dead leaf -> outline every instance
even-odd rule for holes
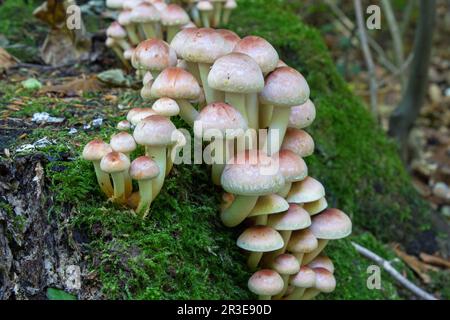
[[[2,71],[10,68],[11,67],[16,65],[18,61],[18,60],[8,53],[7,51],[0,47],[0,71]]]
[[[60,85],[48,86],[43,88],[38,92],[41,94],[51,93],[55,93],[70,96],[76,96],[74,95],[80,96],[84,93],[89,92],[93,92],[98,91],[106,87],[99,81],[95,75],[84,78],[76,79]]]
[[[420,259],[426,263],[429,264],[445,268],[450,268],[450,261],[443,258],[435,255],[431,255],[424,253],[420,253]]]
[[[420,261],[417,257],[409,255],[401,250],[399,244],[392,244],[391,246],[399,258],[403,261],[420,277],[423,282],[427,284],[431,282],[431,277],[427,273],[430,271],[439,271],[436,267],[431,266]]]

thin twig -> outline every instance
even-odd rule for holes
[[[413,293],[420,298],[426,300],[438,300],[438,299],[417,286],[403,276],[386,260],[369,250],[356,243],[352,242],[352,244],[358,252],[365,257],[373,261],[379,265],[387,272],[397,281],[402,285]]]
[[[406,31],[410,23],[411,17],[417,1],[415,0],[409,0],[403,14],[401,23],[400,30],[402,36],[405,35],[405,31]]]
[[[394,51],[395,55],[395,59],[398,70],[403,66],[404,62],[404,55],[403,44],[399,27],[394,13],[391,4],[390,0],[381,0],[381,3],[385,12],[388,25],[391,35],[393,42]],[[406,77],[404,73],[400,73],[399,75],[403,89],[406,84]]]
[[[370,49],[368,43],[363,14],[361,0],[354,0],[355,11],[360,41],[365,61],[367,66],[369,78],[370,94],[371,109],[374,116],[378,119],[377,100],[377,92],[378,88],[376,75],[375,70],[375,66]]]

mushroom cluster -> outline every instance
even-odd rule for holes
[[[334,267],[330,259],[322,254],[329,240],[342,239],[351,233],[352,223],[345,213],[337,209],[328,208],[324,186],[310,175],[304,159],[314,153],[314,140],[305,130],[315,120],[316,108],[310,99],[310,89],[303,75],[280,60],[276,49],[265,39],[255,36],[241,38],[230,30],[189,27],[180,30],[169,43],[159,38],[146,39],[138,44],[131,57],[132,64],[143,76],[141,97],[153,107],[130,109],[126,120],[118,123],[118,129],[123,131],[112,138],[109,145],[96,140],[86,146],[84,155],[86,159],[93,161],[100,187],[110,198],[119,203],[138,203],[136,210],[142,217],[147,214],[152,201],[160,191],[173,163],[173,149],[185,146],[187,139],[170,121],[170,117],[179,116],[193,128],[195,138],[206,142],[203,154],[210,154],[212,182],[225,190],[220,218],[226,227],[246,226],[236,244],[248,253],[248,267],[255,272],[248,282],[249,289],[263,299],[311,299],[321,292],[331,292],[335,289]],[[132,143],[145,146],[145,155],[131,161]],[[131,178],[139,181],[139,194],[132,193]],[[125,131],[134,128],[133,136]]]
[[[217,26],[220,24],[226,24],[229,22],[231,11],[237,7],[235,0],[218,0],[206,1],[192,0],[174,1],[168,4],[163,0],[106,0],[106,6],[110,9],[118,12],[116,21],[112,22],[106,32],[107,35],[106,46],[114,51],[125,67],[130,68],[129,61],[136,46],[141,42],[147,39],[158,39],[170,42],[174,36],[180,29],[198,26]],[[189,12],[193,20],[190,19]]]

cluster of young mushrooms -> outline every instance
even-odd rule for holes
[[[170,42],[174,36],[180,29],[201,26],[209,27],[212,26],[217,27],[222,24],[228,24],[231,13],[237,6],[235,0],[218,0],[204,1],[194,0],[172,1],[168,4],[163,0],[106,0],[106,4],[108,8],[117,12],[117,19],[107,28],[107,35],[106,46],[112,49],[126,67],[130,67],[129,61],[136,46],[141,42],[147,39],[158,39]]]
[[[93,162],[100,188],[112,201],[133,207],[138,215],[144,217],[148,214],[151,203],[161,190],[165,178],[170,172],[175,154],[186,146],[188,139],[171,121],[171,117],[179,116],[193,128],[195,138],[208,142],[203,154],[211,154],[212,182],[225,190],[220,217],[226,227],[247,226],[238,239],[236,245],[248,252],[248,266],[254,273],[248,281],[249,289],[263,299],[305,300],[313,298],[319,294],[332,292],[336,285],[333,262],[322,253],[328,242],[346,237],[351,233],[352,224],[348,216],[338,209],[328,208],[324,186],[310,175],[304,159],[314,153],[314,140],[304,129],[313,123],[316,115],[315,106],[309,98],[310,92],[307,82],[301,74],[281,61],[277,52],[269,42],[258,36],[239,37],[233,31],[207,28],[187,27],[175,34],[170,44],[159,38],[150,38],[139,43],[132,53],[131,63],[143,76],[142,98],[152,104],[152,108],[133,108],[117,126],[120,132],[112,136],[109,144],[97,139],[88,143],[83,152],[84,158]],[[134,159],[129,158],[138,145],[144,146],[145,154]],[[137,180],[140,191],[133,192],[132,179]]]

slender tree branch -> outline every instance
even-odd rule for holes
[[[372,114],[378,119],[377,100],[377,92],[378,88],[376,75],[375,70],[375,66],[370,49],[368,43],[361,2],[361,0],[354,0],[355,11],[360,41],[365,61],[367,66],[370,84],[370,101]]]
[[[392,267],[391,263],[377,255],[371,251],[367,249],[356,243],[352,242],[352,245],[355,247],[356,251],[365,257],[373,261],[379,265],[387,272],[397,281],[402,285],[413,293],[420,298],[426,300],[438,300],[437,298],[423,290],[407,279],[400,274],[396,269]]]

